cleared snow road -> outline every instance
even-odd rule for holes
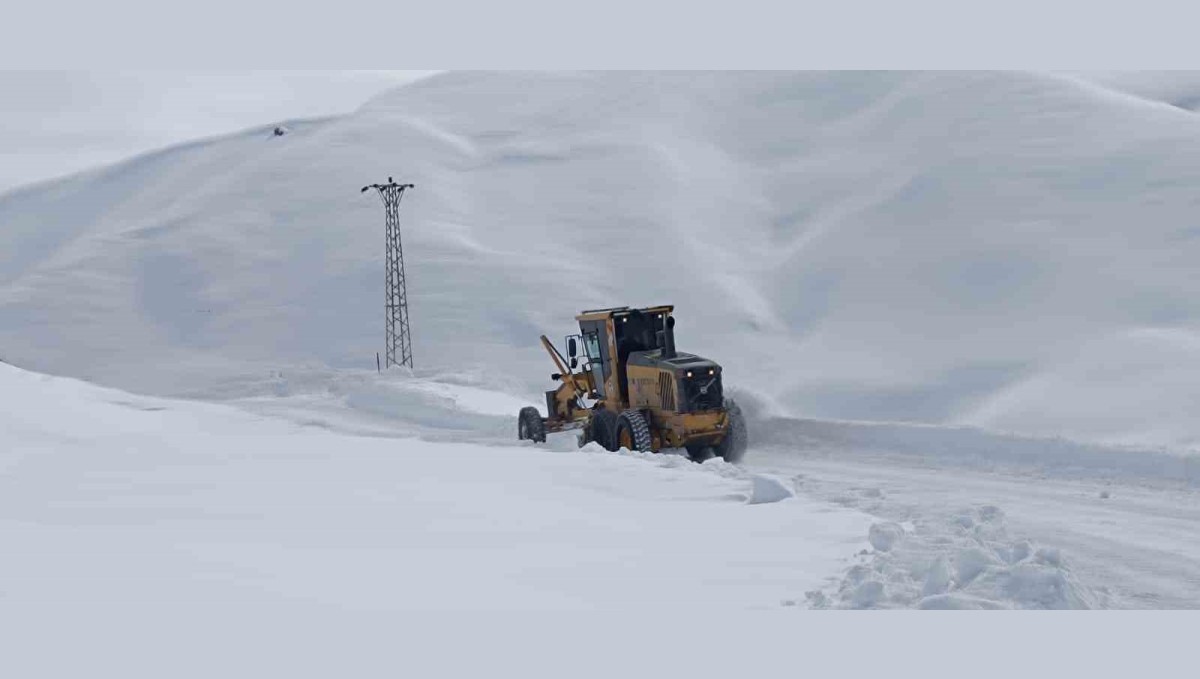
[[[979,510],[1000,517],[991,524],[1006,533],[1000,545],[1031,541],[1034,546],[1056,551],[1064,578],[1033,586],[1032,591],[1008,592],[1020,604],[1067,604],[1070,600],[1054,598],[1068,593],[1047,590],[1076,587],[1087,606],[1130,608],[1200,608],[1200,493],[1187,484],[1116,477],[1071,479],[1018,468],[985,469],[946,464],[941,460],[825,446],[810,439],[799,446],[760,446],[748,459],[747,467],[792,478],[804,495],[864,511],[886,520],[911,523],[908,545],[895,548],[896,555],[911,572],[897,572],[896,564],[872,559],[868,565],[883,580],[913,578],[919,581],[939,556],[947,560],[952,571],[960,554],[974,555]],[[907,596],[901,585],[892,601],[880,600],[878,604],[916,605],[922,593]],[[993,590],[1029,585],[1004,581],[982,591],[983,596],[1005,594]],[[1007,568],[1001,555],[993,567]]]

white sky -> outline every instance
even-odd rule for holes
[[[96,73],[53,71],[0,71],[0,191],[113,162],[135,154],[178,143],[287,119],[328,115],[351,111],[378,92],[429,74],[424,71],[314,71],[166,72],[160,71]]]

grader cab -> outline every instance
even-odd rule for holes
[[[664,448],[685,448],[693,460],[701,461],[714,454],[732,463],[741,460],[747,445],[747,432],[740,408],[723,394],[721,366],[711,360],[675,350],[673,306],[667,305],[636,309],[622,307],[585,311],[578,315],[579,333],[566,338],[567,356],[563,356],[544,335],[540,339],[559,370],[550,377],[562,384],[546,393],[546,418],[533,406],[522,409],[517,420],[519,439],[544,442],[548,433],[579,429],[579,445],[594,441],[609,450],[658,451]]]

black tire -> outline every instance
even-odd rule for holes
[[[710,446],[700,445],[693,445],[686,448],[689,459],[697,463],[701,463],[712,457],[713,451]]]
[[[615,452],[618,448],[615,443],[617,439],[616,428],[618,418],[616,414],[606,409],[600,408],[593,411],[591,422],[591,439],[607,450]]]
[[[728,430],[726,435],[714,449],[717,455],[727,462],[738,463],[743,459],[748,445],[748,433],[744,417],[740,408],[733,400],[725,399],[725,407],[728,417]]]
[[[546,435],[545,424],[537,408],[533,407],[526,407],[521,409],[518,416],[518,436],[519,440],[531,440],[537,443],[542,443],[546,441]]]
[[[642,412],[635,410],[628,410],[621,413],[617,418],[616,435],[614,443],[619,448],[626,448],[632,451],[641,451],[648,452],[652,450],[652,443],[649,425],[645,416]]]

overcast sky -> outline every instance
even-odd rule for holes
[[[321,116],[352,111],[376,93],[429,74],[421,71],[147,72],[96,73],[49,71],[0,71],[0,192],[25,184],[64,175],[172,144],[292,118]]]

